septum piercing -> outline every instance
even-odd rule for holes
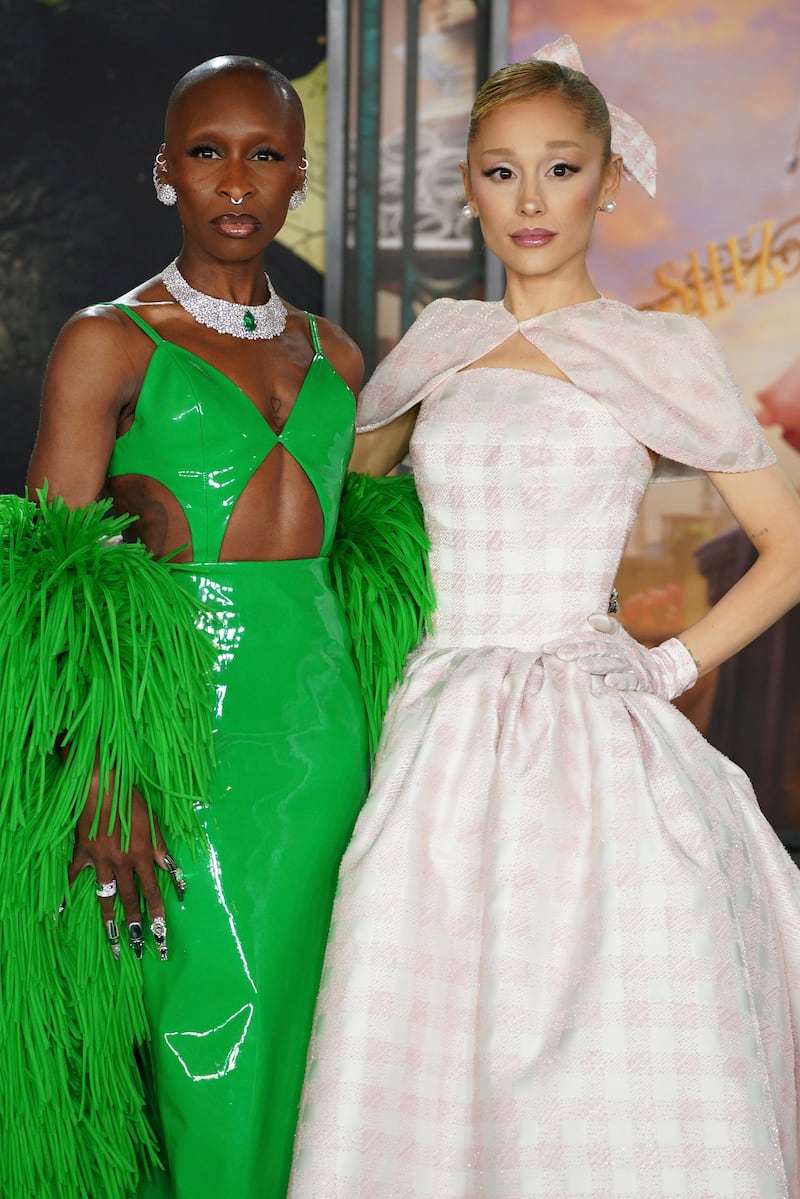
[[[232,205],[241,205],[244,199],[244,195],[242,198],[236,199],[232,197],[230,198]]]

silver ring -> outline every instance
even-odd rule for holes
[[[163,861],[164,867],[169,873],[178,894],[182,897],[186,889],[185,874],[169,854],[165,854]]]
[[[151,932],[157,944],[160,960],[164,961],[168,960],[168,950],[166,941],[167,929],[165,918],[159,915],[154,918],[151,924]]]
[[[110,898],[116,895],[118,888],[116,879],[113,879],[109,882],[101,884],[96,887],[96,893],[97,897],[102,899],[106,898]]]
[[[243,204],[244,196],[240,197],[242,198],[236,199],[231,196],[231,203],[236,206]]]

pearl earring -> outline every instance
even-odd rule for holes
[[[308,181],[308,162],[307,158],[303,157],[300,164],[300,168],[305,172],[301,188],[295,190],[292,194],[289,201],[289,210],[297,210],[305,201],[307,197],[309,184]]]
[[[609,214],[613,213],[616,209],[617,205],[615,200],[611,199],[602,204],[602,211],[603,211]]]
[[[469,203],[465,203],[461,209],[461,214],[466,218],[470,218],[475,219],[477,215],[473,210]]]
[[[153,172],[153,181],[157,199],[163,204],[167,206],[175,205],[177,201],[177,194],[175,188],[169,183],[164,183],[161,173],[161,168],[166,167],[166,159],[161,150],[155,157]]]

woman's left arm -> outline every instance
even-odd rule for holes
[[[754,640],[800,600],[800,500],[782,472],[775,466],[741,473],[709,473],[709,478],[758,552],[758,559],[742,578],[694,625],[650,650],[633,638],[618,621],[604,613],[592,613],[587,620],[595,632],[571,641],[543,647],[565,661],[575,661],[581,670],[602,678],[608,687],[618,690],[644,690],[671,701],[693,685],[699,676],[713,669]]]
[[[774,466],[737,474],[710,473],[708,477],[757,551],[758,559],[742,578],[695,624],[678,636],[697,663],[699,675],[705,674],[750,643],[800,601],[800,499],[780,469]]]

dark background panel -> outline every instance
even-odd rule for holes
[[[301,21],[296,3],[232,3],[221,0],[52,0],[0,0],[0,111],[3,115],[3,150],[0,171],[0,492],[21,492],[36,429],[42,375],[51,343],[69,314],[88,304],[113,298],[162,269],[180,249],[177,213],[156,203],[151,178],[153,158],[162,139],[163,113],[172,86],[187,69],[219,53],[239,53],[260,56],[294,79],[309,73],[325,55],[325,0],[303,0]],[[268,269],[277,289],[295,304],[319,312],[323,303],[321,275],[289,251],[276,245],[269,252]]]

